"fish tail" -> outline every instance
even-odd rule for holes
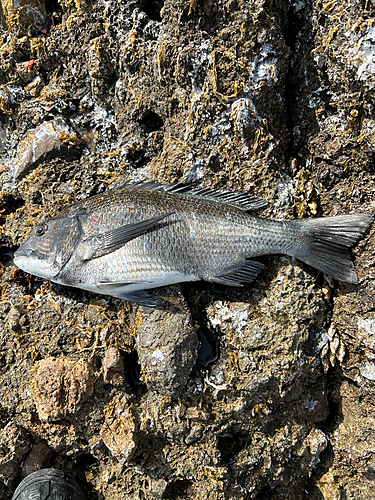
[[[349,250],[364,234],[373,220],[373,215],[360,214],[359,215],[339,216],[313,219],[297,220],[292,222],[300,226],[300,230],[303,234],[299,244],[292,255],[307,264],[319,270],[337,280],[348,283],[358,283],[358,277],[351,258]]]

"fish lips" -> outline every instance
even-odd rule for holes
[[[20,247],[14,254],[14,261],[20,257],[29,257],[34,251],[33,249],[29,248]]]
[[[34,249],[26,247],[23,244],[14,254],[13,263],[19,268],[25,272],[35,275],[42,278],[51,279],[55,277],[59,274],[60,270],[55,264],[51,265],[46,263],[45,267],[41,265],[40,260],[33,259],[33,253],[35,253]]]

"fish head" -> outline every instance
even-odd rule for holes
[[[79,240],[81,233],[79,221],[77,217],[65,217],[52,219],[33,228],[31,234],[27,240],[14,254],[14,262],[16,266],[26,272],[43,278],[52,280],[56,278],[70,258]]]

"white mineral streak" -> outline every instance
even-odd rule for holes
[[[363,329],[367,331],[370,335],[375,335],[375,319],[359,319],[357,324],[359,329]]]
[[[358,365],[361,375],[365,378],[372,381],[375,381],[375,363],[366,362],[368,363],[363,363]]]
[[[279,62],[276,53],[275,47],[269,43],[264,43],[260,52],[255,58],[252,65],[252,79],[253,87],[257,86],[260,83],[267,80],[272,80],[276,83],[278,80],[278,70]]]
[[[310,450],[311,454],[315,456],[320,454],[320,453],[326,449],[328,442],[328,440],[326,436],[321,430],[316,429],[312,431],[311,432],[309,437],[311,438],[310,443]]]
[[[156,349],[153,353],[151,357],[155,359],[152,360],[152,365],[156,365],[159,361],[163,361],[164,360],[164,356],[160,349]]]
[[[368,31],[367,35],[360,39],[358,43],[359,47],[356,56],[356,61],[358,66],[357,75],[359,79],[363,81],[367,79],[370,73],[375,75],[375,27],[371,26]]]
[[[240,333],[247,323],[248,319],[248,312],[245,308],[248,306],[245,304],[238,304],[235,311],[231,310],[228,306],[223,306],[221,301],[216,301],[213,305],[208,308],[207,313],[208,319],[212,327],[220,326],[221,330],[225,332],[229,329],[234,330],[238,333]]]

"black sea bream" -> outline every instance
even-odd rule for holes
[[[27,272],[63,285],[67,285],[147,305],[154,305],[153,300],[144,290],[175,283],[201,280],[235,286],[251,282],[265,266],[253,257],[270,254],[284,254],[295,257],[334,278],[349,283],[357,283],[358,279],[348,249],[361,238],[373,219],[372,215],[365,214],[287,221],[274,221],[253,216],[247,212],[267,205],[264,201],[243,193],[145,183],[121,186],[67,207],[59,216],[35,227],[29,238],[15,253],[14,262],[18,267]]]

